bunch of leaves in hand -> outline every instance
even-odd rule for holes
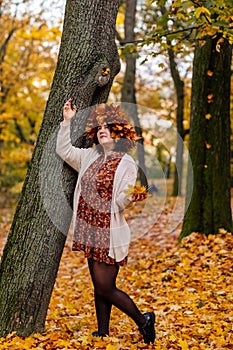
[[[149,195],[148,191],[147,191],[145,186],[141,186],[136,184],[135,186],[131,185],[128,186],[127,190],[124,191],[125,193],[128,197],[132,197],[132,200],[133,202],[142,201],[148,198],[149,196]]]

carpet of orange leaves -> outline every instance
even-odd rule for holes
[[[223,230],[217,235],[211,235],[206,238],[203,234],[194,233],[178,245],[177,240],[180,229],[180,224],[170,233],[165,230],[173,205],[172,198],[168,203],[157,221],[152,224],[147,215],[140,215],[130,211],[128,219],[138,216],[144,229],[149,225],[149,231],[132,242],[130,252],[128,265],[120,270],[117,286],[127,292],[134,300],[142,312],[154,311],[156,315],[156,327],[157,337],[154,345],[148,345],[144,344],[135,324],[125,315],[113,306],[111,321],[110,336],[102,339],[92,337],[91,333],[96,329],[96,324],[93,297],[93,291],[86,262],[81,253],[71,251],[71,236],[68,237],[62,258],[47,317],[45,334],[35,334],[27,338],[18,337],[13,333],[4,339],[0,339],[0,349],[23,350],[32,349],[36,350],[47,349],[104,349],[109,350],[128,349],[132,350],[141,349],[153,349],[210,350],[233,349],[233,236]],[[12,216],[12,211],[0,211],[0,221],[1,249],[5,240]]]

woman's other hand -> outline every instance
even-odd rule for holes
[[[133,194],[132,197],[132,202],[136,202],[143,201],[146,199],[147,199],[148,195],[147,193],[140,193],[136,194]]]
[[[68,99],[64,105],[63,110],[63,117],[65,121],[71,120],[75,114],[77,110],[77,108],[75,104],[72,109],[71,104],[71,99]]]

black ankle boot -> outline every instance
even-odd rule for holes
[[[155,337],[156,335],[154,327],[155,321],[155,316],[154,312],[148,312],[143,314],[144,318],[145,317],[146,322],[144,326],[140,327],[139,328],[140,333],[143,335],[144,341],[147,344],[154,343]]]
[[[96,331],[95,330],[92,334],[92,336],[97,337],[99,337],[100,336],[98,332]]]
[[[92,336],[97,337],[104,337],[108,335],[106,334],[101,334],[97,331],[94,331],[92,334]]]

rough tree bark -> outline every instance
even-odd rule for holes
[[[84,108],[102,102],[106,102],[113,79],[120,69],[118,54],[114,39],[115,35],[115,21],[118,9],[118,0],[67,0],[63,32],[57,66],[41,129],[30,166],[26,178],[3,255],[0,270],[0,336],[4,336],[14,330],[19,334],[26,336],[34,332],[43,332],[46,315],[59,264],[70,223],[72,212],[71,208],[73,193],[77,175],[67,166],[63,168],[63,163],[55,153],[56,132],[62,119],[62,105],[70,96],[78,108],[77,116],[72,125],[72,141],[77,144],[80,140],[79,136],[85,122],[86,113],[79,112]],[[110,73],[106,72],[106,68],[110,68]]]
[[[230,86],[231,66],[232,48],[226,40],[217,38],[213,39],[207,39],[203,42],[197,43],[194,56],[192,90],[191,113],[190,156],[192,163],[188,165],[193,167],[194,180],[192,198],[188,209],[185,215],[180,240],[192,232],[201,232],[206,234],[217,233],[220,227],[232,233],[232,222],[230,198]],[[188,171],[188,189],[190,177]]]
[[[136,65],[136,58],[134,53],[127,52],[125,58],[126,66],[123,84],[121,91],[121,102],[125,103],[124,108],[128,111],[129,115],[133,117],[134,121],[135,128],[137,135],[141,137],[137,145],[137,150],[139,169],[139,176],[141,185],[148,188],[148,184],[146,174],[145,159],[145,155],[142,135],[142,131],[138,114],[135,87]],[[135,21],[137,0],[127,0],[126,5],[124,27],[124,40],[121,40],[122,43],[127,42],[135,43]]]

